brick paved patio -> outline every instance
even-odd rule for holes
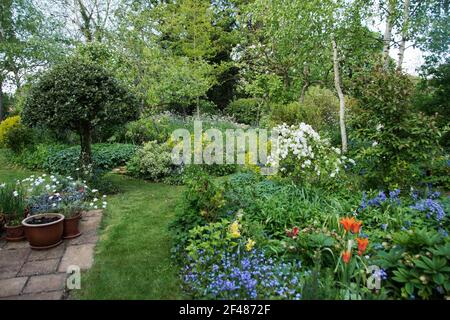
[[[65,241],[57,247],[48,250],[42,251],[31,250],[27,241],[15,242],[7,242],[0,239],[0,300],[5,299],[46,300],[54,300],[65,299],[69,296],[66,287],[67,267],[71,265],[75,265],[79,266],[81,270],[89,269],[93,263],[95,245],[98,239],[97,231],[102,217],[102,210],[97,210],[84,213],[83,217],[80,223],[81,236],[77,238]]]

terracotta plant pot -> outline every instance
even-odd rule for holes
[[[30,244],[31,248],[39,250],[51,248],[57,246],[62,243],[62,238],[64,226],[64,216],[60,214],[45,213],[31,216],[26,218],[22,221],[25,231],[25,235]],[[47,221],[49,220],[52,222],[37,223],[35,222],[41,220]]]
[[[16,226],[9,226],[5,225],[6,232],[6,236],[5,239],[12,242],[15,241],[20,241],[25,239],[24,228],[22,225]]]
[[[81,211],[80,213],[73,217],[66,217],[64,220],[64,225],[63,238],[66,239],[70,239],[75,238],[81,235],[81,233],[79,230],[79,222],[82,216],[82,215]]]

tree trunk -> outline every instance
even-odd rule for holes
[[[4,116],[3,101],[3,93],[2,89],[3,81],[0,81],[0,122],[2,122]]]
[[[81,146],[80,163],[82,167],[83,170],[87,169],[90,164],[91,166],[92,162],[92,154],[91,150],[92,136],[90,124],[85,124],[80,127],[80,142]]]
[[[386,71],[389,65],[389,58],[390,46],[392,35],[393,24],[394,8],[394,0],[388,0],[389,4],[388,6],[388,10],[386,20],[386,25],[383,43],[384,41],[383,54],[383,67]]]
[[[403,16],[403,20],[404,20],[402,29],[401,40],[399,49],[397,70],[400,71],[402,70],[403,60],[404,62],[404,56],[406,48],[406,44],[408,33],[410,14],[410,0],[404,0]]]
[[[339,60],[338,55],[338,51],[335,39],[332,40],[333,50],[333,55],[334,77],[335,87],[338,94],[340,107],[339,114],[340,126],[342,146],[342,153],[346,153],[348,148],[347,145],[347,136],[345,122],[345,98],[342,90],[340,77]]]
[[[304,101],[305,96],[306,92],[310,85],[309,76],[309,69],[308,65],[304,65],[303,72],[303,77],[305,82],[302,88],[301,94],[299,99],[300,103],[303,103]]]
[[[299,103],[303,103],[304,101],[304,97],[305,99],[306,92],[310,85],[308,81],[306,81],[302,88],[302,89],[299,101],[301,102]]]

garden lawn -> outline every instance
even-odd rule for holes
[[[7,157],[7,152],[4,150],[0,149],[0,183],[8,183],[17,181],[17,180],[26,178],[33,174],[37,174],[34,172],[20,168],[15,167],[8,164]]]
[[[179,280],[177,276],[178,268],[172,264],[170,257],[171,239],[168,230],[168,223],[173,220],[175,204],[181,195],[182,187],[150,183],[144,181],[116,175],[111,175],[111,179],[120,187],[122,193],[108,197],[108,208],[103,216],[102,227],[100,231],[100,240],[97,244],[94,265],[91,270],[82,274],[80,291],[73,292],[72,298],[77,299],[178,299],[185,298],[181,293]],[[5,152],[0,149],[0,183],[16,181],[37,173],[8,165]]]
[[[171,239],[168,229],[168,224],[173,220],[175,205],[181,195],[182,187],[151,183],[122,176],[113,175],[111,179],[121,188],[122,193],[108,197],[108,208],[105,213],[102,224],[101,237],[96,249],[95,261],[93,268],[83,275],[81,282],[82,289],[74,294],[74,299],[183,299],[177,274],[178,269],[172,262],[170,257]]]

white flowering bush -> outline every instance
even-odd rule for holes
[[[299,182],[306,182],[315,183],[319,181],[324,181],[336,180],[343,171],[346,165],[355,165],[354,161],[341,154],[340,149],[331,146],[329,141],[320,137],[320,136],[309,124],[301,123],[298,125],[289,126],[285,124],[280,125],[274,128],[278,133],[277,144],[271,156],[268,160],[268,165],[274,167],[278,167],[280,176],[290,177]]]
[[[24,190],[28,208],[30,214],[46,213],[51,212],[56,212],[66,214],[88,210],[103,209],[107,207],[106,195],[101,195],[98,190],[89,188],[85,181],[75,179],[70,176],[64,177],[43,174],[39,176],[33,175],[22,180],[17,180],[16,185]]]

